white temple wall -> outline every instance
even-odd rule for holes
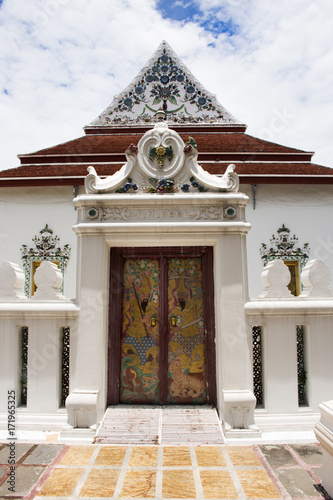
[[[323,260],[330,268],[333,275],[333,229],[329,221],[333,219],[333,185],[257,185],[256,200],[256,208],[253,210],[253,195],[251,185],[240,185],[240,191],[248,195],[250,199],[247,208],[247,219],[251,224],[251,230],[247,237],[247,245],[249,284],[249,297],[257,297],[261,291],[260,276],[263,266],[259,251],[262,242],[268,244],[271,237],[283,223],[298,237],[300,246],[306,243],[310,244],[310,259],[317,258]],[[32,245],[32,239],[47,223],[60,239],[60,245],[69,244],[71,248],[71,256],[65,271],[64,282],[64,296],[75,298],[76,294],[76,237],[72,229],[76,221],[77,214],[73,205],[73,186],[60,186],[58,187],[41,187],[1,188],[0,193],[0,262],[7,261],[15,262],[22,267],[22,262],[20,249],[23,244]],[[83,193],[83,186],[78,191]]]
[[[311,325],[307,326],[307,320],[303,321],[306,327],[306,347],[308,378],[308,393],[309,405],[312,409],[317,410],[319,404],[328,397],[328,393],[333,394],[333,364],[332,360],[333,346],[332,324],[330,316],[314,317]]]
[[[65,409],[61,407],[62,375],[61,371],[62,361],[62,343],[61,338],[63,327],[69,327],[72,341],[76,336],[76,319],[79,313],[79,308],[74,304],[66,299],[54,300],[15,299],[7,300],[0,299],[0,340],[1,344],[0,357],[0,428],[7,429],[7,418],[8,391],[15,391],[15,402],[17,407],[17,422],[20,430],[30,429],[49,430],[61,430],[65,424],[67,416]],[[21,395],[21,343],[22,327],[26,327],[28,331],[27,380],[27,404],[22,406]]]
[[[263,401],[263,408],[257,409],[255,413],[255,421],[262,430],[297,430],[301,427],[311,429],[319,416],[318,407],[322,400],[327,400],[333,392],[333,341],[332,330],[333,302],[332,298],[320,299],[292,298],[287,300],[279,299],[264,299],[252,300],[245,305],[245,309],[248,319],[249,332],[255,326],[260,326],[262,331]],[[297,344],[296,328],[301,325],[304,329],[305,362],[306,382],[306,404],[300,406],[298,399]]]
[[[248,195],[250,200],[246,208],[247,219],[251,224],[251,230],[247,236],[249,284],[249,297],[257,297],[262,289],[259,277],[264,266],[259,251],[262,242],[268,245],[272,236],[283,223],[290,229],[291,235],[295,234],[298,239],[299,246],[302,248],[305,243],[309,243],[310,247],[309,259],[321,259],[328,265],[333,276],[333,227],[331,223],[333,219],[333,185],[308,185],[258,184],[256,192],[256,205],[253,209],[253,191],[250,185],[240,184],[240,191]]]
[[[23,269],[22,255],[20,250],[23,244],[27,244],[28,248],[33,247],[32,239],[36,235],[40,236],[39,232],[47,224],[60,239],[60,248],[67,244],[71,247],[71,256],[65,271],[64,282],[64,292],[67,297],[75,298],[76,292],[76,237],[72,229],[77,216],[73,202],[73,186],[67,186],[51,187],[17,187],[0,188],[0,262],[8,261],[16,263]]]

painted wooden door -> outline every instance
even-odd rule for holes
[[[200,404],[213,403],[215,388],[214,374],[208,375],[212,370],[213,361],[208,362],[208,354],[212,349],[212,321],[207,318],[212,297],[206,297],[210,290],[205,290],[206,250],[187,251],[177,255],[177,249],[159,250],[158,255],[139,255],[124,249],[119,263],[118,274],[122,281],[121,293],[118,289],[118,316],[121,310],[120,319],[116,320],[111,337],[111,344],[116,347],[115,337],[119,336],[119,347],[111,349],[115,356],[118,350],[119,362],[119,373],[117,385],[111,380],[111,402],[118,398],[115,393],[118,389],[120,403],[139,404]],[[114,358],[109,364],[117,364]],[[117,315],[113,306],[110,310]]]

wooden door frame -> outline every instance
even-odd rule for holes
[[[206,367],[207,371],[206,380],[208,382],[207,403],[216,407],[216,368],[215,335],[214,287],[213,260],[213,247],[205,247],[189,246],[187,247],[122,247],[111,248],[110,268],[109,321],[108,352],[108,377],[107,400],[108,405],[118,405],[120,388],[120,361],[122,314],[123,270],[123,264],[124,258],[162,258],[202,257],[202,274],[205,338]],[[162,308],[167,306],[162,296],[160,302]],[[163,322],[165,331],[160,333],[166,335],[167,322]],[[162,384],[161,391],[165,393],[166,389]],[[165,358],[166,352],[160,354]]]

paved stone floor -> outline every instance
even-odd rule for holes
[[[0,499],[19,498],[26,500],[39,499],[45,500],[70,498],[113,499],[145,498],[158,499],[241,499],[330,499],[321,485],[322,452],[317,444],[229,446],[231,445],[190,445],[186,446],[154,445],[69,445],[53,443],[31,444],[17,442],[11,449],[7,443],[0,444]],[[8,478],[10,450],[15,448],[16,468]],[[11,478],[15,491],[9,491]]]

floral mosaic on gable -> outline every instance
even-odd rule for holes
[[[159,121],[155,114],[162,109],[165,113],[168,121],[184,123],[212,122],[235,123],[235,118],[221,106],[213,95],[204,89],[179,59],[166,42],[162,43],[155,54],[131,85],[115,98],[112,104],[90,125],[124,124],[133,123],[146,123]]]
[[[46,224],[44,228],[39,232],[40,236],[36,235],[32,239],[34,246],[28,248],[28,245],[23,244],[20,250],[22,255],[23,265],[25,273],[25,293],[29,298],[33,277],[32,273],[33,271],[33,263],[39,263],[42,261],[51,261],[57,263],[61,271],[63,276],[70,257],[71,249],[67,243],[62,247],[59,246],[60,239],[57,235],[53,235],[53,230]],[[63,291],[63,282],[62,284],[61,291]]]
[[[133,112],[132,109],[135,104],[144,103],[145,105],[144,111],[149,110],[155,113],[160,109],[152,107],[163,103],[163,108],[167,111],[169,103],[178,107],[169,111],[174,113],[182,110],[187,114],[186,103],[194,104],[197,108],[197,111],[208,110],[216,111],[216,108],[209,97],[190,79],[183,69],[179,68],[173,58],[168,55],[164,47],[163,53],[144,73],[140,80],[138,80],[135,87],[126,94],[119,100],[114,112],[128,111]]]

